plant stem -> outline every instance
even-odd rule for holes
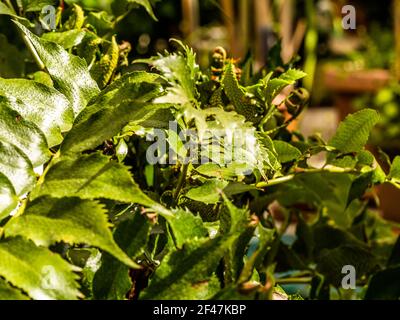
[[[298,172],[291,174],[287,176],[281,177],[278,178],[260,182],[256,184],[255,185],[256,188],[263,188],[272,186],[287,182],[292,180],[298,175],[309,173],[357,173],[357,171],[353,169],[339,168],[324,168],[320,169],[305,169],[300,172]]]
[[[289,278],[275,279],[276,284],[306,284],[311,282],[312,278],[310,277],[302,277],[298,278]]]
[[[44,64],[40,58],[36,50],[30,41],[24,33],[19,29],[18,29],[26,45],[33,56],[40,70],[45,70],[46,68]]]
[[[189,166],[189,164],[183,164],[181,168],[181,171],[176,188],[173,195],[175,202],[177,201],[181,190],[184,185],[186,178]]]
[[[295,178],[295,174],[292,174],[287,176],[281,177],[278,178],[260,182],[255,185],[258,188],[263,188],[272,186],[277,185],[282,183],[287,182]]]

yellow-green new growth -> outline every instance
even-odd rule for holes
[[[82,28],[84,23],[85,18],[83,9],[78,5],[74,4],[73,3],[72,14],[64,25],[64,29],[69,30],[78,29],[78,30]]]

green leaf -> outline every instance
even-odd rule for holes
[[[80,44],[83,40],[86,34],[86,31],[74,29],[72,30],[65,31],[59,32],[50,32],[43,34],[41,38],[48,41],[53,42],[61,46],[65,49],[69,49],[74,47]]]
[[[348,116],[340,125],[334,137],[330,140],[329,145],[333,147],[339,151],[343,153],[348,153],[357,152],[361,151],[364,147],[368,140],[369,136],[371,130],[378,121],[379,117],[378,113],[374,110],[370,109],[364,109],[356,113]]]
[[[112,77],[118,66],[119,59],[120,55],[119,47],[115,36],[113,36],[109,45],[106,52],[104,52],[99,61],[95,62],[90,71],[92,77],[98,84],[102,90],[110,81]]]
[[[400,265],[400,236],[398,236],[396,241],[392,249],[391,254],[387,262],[387,266],[391,267]]]
[[[41,165],[49,159],[50,155],[46,139],[44,135],[35,124],[22,118],[20,114],[12,109],[13,105],[0,97],[0,140],[11,142],[23,152],[27,155],[34,167]]]
[[[154,209],[166,219],[168,223],[171,228],[175,241],[177,248],[182,248],[185,243],[192,239],[199,239],[203,238],[208,235],[207,229],[204,225],[201,217],[195,215],[190,212],[180,209],[175,210],[171,211],[161,210]]]
[[[34,185],[36,181],[35,174],[32,165],[26,155],[20,150],[13,145],[2,141],[0,141],[0,173],[4,174],[8,178],[12,184],[14,188],[17,195],[20,196],[30,191]]]
[[[355,199],[357,199],[361,197],[365,193],[367,189],[371,187],[373,182],[373,171],[371,171],[363,174],[356,178],[352,183],[349,193],[347,204],[348,205]]]
[[[370,151],[366,150],[361,150],[357,155],[358,165],[365,166],[373,166],[375,158],[374,156]]]
[[[16,19],[25,25],[29,27],[34,27],[36,26],[32,23],[26,18],[19,16],[15,13],[14,9],[10,10],[12,9],[2,2],[0,2],[0,15],[7,15],[12,17],[15,19]]]
[[[224,193],[222,194],[227,211],[229,215],[228,220],[224,221],[221,221],[221,227],[226,233],[234,234],[239,233],[245,229],[248,225],[250,216],[248,210],[244,208],[245,209],[238,208],[231,203]],[[224,227],[222,224],[225,224]]]
[[[395,268],[390,268],[379,272],[373,275],[370,280],[364,299],[367,300],[399,300],[400,296],[400,267]]]
[[[4,280],[0,278],[0,300],[28,300],[30,299],[19,290],[13,287],[5,281]]]
[[[317,270],[326,277],[327,281],[338,287],[342,281],[343,275],[341,271],[344,265],[351,265],[355,267],[357,271],[357,277],[358,279],[372,271],[377,267],[377,259],[369,247],[363,242],[350,233],[341,229],[326,225],[322,225],[314,228],[314,241],[315,245],[314,252],[316,254]]]
[[[168,132],[168,136],[167,140],[170,147],[175,153],[177,157],[178,161],[183,162],[187,159],[188,155],[188,150],[185,145],[178,133],[174,130],[170,129],[166,132]]]
[[[238,208],[229,201],[225,194],[223,196],[225,206],[220,214],[220,218],[221,224],[220,229],[222,234],[223,234],[232,241],[224,258],[225,266],[225,272],[224,277],[228,283],[235,282],[238,278],[243,267],[244,262],[243,258],[249,243],[253,235],[255,227],[254,225],[250,225],[250,216],[248,210]]]
[[[41,39],[35,35],[19,22],[14,21],[23,33],[28,41],[33,47],[54,81],[56,88],[68,98],[75,113],[78,114],[87,104],[91,99],[99,93],[99,89],[96,83],[91,77],[85,61],[78,57],[70,54],[57,44]]]
[[[263,226],[259,224],[256,230],[256,236],[258,241],[257,248],[251,255],[245,263],[240,275],[239,282],[243,282],[248,281],[251,277],[253,273],[255,268],[259,267],[265,255],[271,247],[271,244],[275,238],[275,229],[268,229]]]
[[[1,47],[0,56],[0,77],[10,78],[23,76],[25,72],[25,65],[24,56],[17,47],[9,43],[6,37],[2,34],[0,34],[0,49]],[[0,7],[2,4],[0,1]]]
[[[213,204],[217,203],[220,199],[220,192],[228,185],[228,181],[214,179],[210,179],[205,182],[202,186],[190,189],[185,196],[188,198],[208,204]]]
[[[18,199],[12,184],[6,176],[0,172],[0,221],[8,216],[17,205],[18,203]]]
[[[150,299],[155,300],[171,300],[178,299],[203,300],[211,298],[220,288],[219,282],[214,273],[225,251],[224,243],[220,237],[210,240],[192,241],[185,245],[182,250],[172,251],[164,258],[160,266],[152,277],[149,285],[141,294],[140,298],[146,300]]]
[[[5,232],[6,236],[17,236],[19,235],[32,240],[38,245],[47,247],[61,241],[72,244],[85,244],[97,247],[108,252],[127,265],[133,268],[138,266],[116,245],[113,239],[112,234],[109,228],[108,218],[106,212],[102,206],[95,202],[73,198],[54,199],[47,197],[42,197],[34,201],[28,206],[23,215],[13,218],[5,227]]]
[[[58,255],[53,253],[47,249],[35,246],[32,242],[19,238],[11,238],[0,240],[0,275],[13,285],[24,290],[31,298],[39,300],[68,299],[75,299],[80,296],[78,289],[78,285],[76,281],[78,277],[73,271],[77,271],[76,267],[69,264]]]
[[[285,163],[298,160],[301,156],[302,155],[299,149],[298,149],[287,142],[275,140],[277,141],[274,141],[274,146],[276,151],[278,155],[278,159],[281,163]]]
[[[75,154],[96,147],[106,140],[116,135],[129,123],[135,121],[139,122],[145,120],[153,115],[159,110],[172,107],[170,104],[155,104],[152,102],[153,98],[161,94],[161,88],[159,84],[150,82],[160,78],[139,72],[131,74],[125,75],[120,81],[116,81],[98,96],[95,101],[82,112],[77,119],[73,129],[67,135],[61,147],[62,154]]]
[[[127,292],[131,289],[132,285],[131,279],[129,276],[129,268],[108,254],[104,254],[102,258],[102,263],[100,268],[95,275],[93,285],[94,299],[117,300],[125,300]],[[137,213],[135,213],[133,217],[121,222],[117,227],[114,234],[114,238],[116,242],[130,257],[134,258],[141,254],[147,243],[151,225],[144,215]]]
[[[56,1],[54,0],[23,0],[21,1],[25,12],[29,12],[40,11],[44,8],[43,7],[50,5],[55,5]]]
[[[81,276],[80,280],[81,288],[82,293],[84,294],[87,300],[93,299],[93,292],[92,288],[93,280],[95,274],[101,265],[101,257],[109,253],[102,253],[99,249],[85,246],[86,247],[70,247],[66,254],[68,261],[74,265],[81,268]]]
[[[62,159],[51,167],[45,176],[44,183],[38,186],[31,195],[32,199],[45,195],[49,195],[56,198],[71,197],[78,197],[82,199],[93,199],[102,198],[129,203],[133,202],[151,206],[154,202],[145,195],[139,188],[133,180],[127,168],[121,164],[110,160],[108,157],[97,153],[89,155],[85,155],[75,160],[67,159]]]
[[[354,180],[349,191],[348,201],[347,203],[348,205],[355,199],[362,197],[367,190],[367,189],[372,187],[373,185],[380,184],[385,182],[386,178],[385,174],[379,165],[378,165],[376,169],[363,173],[354,179]]]
[[[269,169],[276,172],[280,171],[282,166],[278,159],[278,154],[276,150],[275,149],[274,141],[268,136],[270,135],[263,134],[265,135],[260,135],[259,134],[258,139],[262,148],[262,153],[263,157],[268,169]]]
[[[7,5],[2,2],[0,2],[0,15],[7,15],[14,16],[15,14]]]
[[[89,12],[86,17],[85,21],[85,25],[89,24],[95,28],[96,32],[99,36],[102,36],[113,29],[113,24],[112,17],[105,11],[102,11],[98,12]]]
[[[244,183],[236,182],[230,182],[223,190],[223,191],[225,195],[226,193],[227,197],[232,197],[232,196],[248,192],[249,191],[257,190],[257,188],[253,185],[249,185]]]
[[[34,81],[53,88],[54,86],[53,80],[51,78],[49,74],[43,71],[38,71],[32,74],[32,80]]]
[[[154,14],[153,9],[149,0],[126,0],[128,3],[133,4],[135,4],[144,7],[148,14],[156,21],[158,21],[155,15]]]
[[[328,216],[334,220],[336,224],[345,227],[350,227],[353,219],[346,214],[347,200],[353,179],[352,175],[346,174],[322,173],[307,173],[298,175],[291,181],[280,186],[280,189],[276,197],[280,204],[287,207],[297,204],[305,204],[309,207],[313,208],[317,208],[324,211]]]
[[[226,180],[233,180],[237,175],[235,171],[227,168],[221,167],[220,165],[213,163],[209,162],[209,163],[204,164],[196,168],[195,171],[205,176],[218,178]]]
[[[326,276],[329,282],[336,286],[339,286],[343,277],[341,271],[344,265],[351,265],[355,267],[357,271],[357,277],[360,277],[373,270],[376,266],[376,261],[374,256],[369,251],[362,247],[347,245],[343,245],[339,247],[331,249],[324,249],[317,258],[317,264],[318,262],[317,270]]]
[[[266,94],[267,102],[270,104],[283,89],[289,85],[292,85],[296,83],[296,81],[301,79],[305,77],[307,75],[303,71],[295,69],[290,69],[287,71],[278,77],[280,78],[274,78],[270,80],[267,84],[266,90]]]
[[[396,156],[393,161],[390,172],[388,178],[390,179],[396,183],[400,183],[400,156]]]
[[[74,117],[73,111],[67,99],[56,90],[40,83],[23,79],[13,79],[8,80],[0,78],[0,94],[5,96],[12,101],[17,98],[17,101],[11,103],[11,107],[16,111],[20,113],[23,118],[36,124],[46,136],[50,148],[51,147],[60,144],[63,138],[61,133],[71,129]]]

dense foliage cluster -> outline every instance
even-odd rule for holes
[[[143,71],[121,72],[123,66],[128,64],[125,48],[112,35],[102,13],[85,12],[77,5],[71,6],[70,20],[58,22],[58,30],[38,36],[33,33],[29,20],[17,16],[0,1],[0,13],[12,16],[21,36],[41,68],[32,79],[0,77],[0,299],[258,299],[399,298],[399,247],[391,224],[382,220],[371,208],[372,199],[364,194],[375,185],[385,183],[400,184],[400,158],[395,159],[389,172],[384,172],[365,147],[371,130],[378,120],[377,111],[364,109],[346,119],[329,142],[319,136],[305,137],[287,127],[301,114],[309,95],[296,83],[306,75],[289,64],[254,74],[248,64],[241,65],[228,57],[221,47],[213,51],[209,70],[200,70],[192,49],[175,40],[178,51],[135,62]],[[156,163],[147,162],[148,149],[161,141],[149,141],[158,131],[163,133],[170,151]],[[341,289],[342,267],[353,264],[357,272],[357,290]],[[200,148],[189,156],[187,145],[180,137],[187,130],[194,132]],[[230,156],[236,132],[253,147],[234,146],[236,157]],[[310,159],[322,154],[325,160],[321,167],[312,167]],[[145,0],[130,2],[144,6],[152,16],[151,5]],[[282,101],[278,95],[289,88],[291,92]],[[171,130],[171,123],[176,123],[177,131]]]

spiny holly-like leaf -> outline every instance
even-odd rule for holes
[[[40,83],[23,79],[11,79],[13,80],[0,79],[0,95],[3,95],[12,100],[11,105],[14,110],[20,113],[23,118],[36,124],[45,135],[50,147],[60,144],[63,138],[61,133],[71,129],[74,116],[73,111],[67,99],[56,90]]]
[[[120,132],[124,126],[133,121],[143,121],[153,115],[159,110],[172,107],[170,104],[155,104],[151,101],[157,96],[162,95],[161,86],[155,82],[160,77],[148,76],[141,72],[126,75],[121,79],[116,81],[102,92],[91,105],[90,105],[81,113],[77,119],[73,129],[67,135],[61,147],[62,154],[76,154],[83,151],[94,148],[101,144],[105,140],[111,138]]]
[[[194,122],[196,125],[198,138],[201,145],[200,155],[201,157],[210,159],[212,163],[218,164],[222,167],[227,166],[234,176],[246,174],[256,169],[264,175],[265,168],[272,169],[269,156],[265,151],[265,149],[258,137],[256,130],[250,122],[246,122],[245,117],[233,111],[228,112],[221,108],[217,108],[197,109],[192,106],[186,106],[181,110],[186,123]],[[228,171],[223,173],[228,176]]]
[[[47,197],[42,197],[32,202],[22,215],[13,219],[6,225],[5,230],[6,236],[17,236],[19,235],[32,240],[38,245],[47,247],[57,242],[63,241],[72,244],[85,244],[97,247],[108,252],[113,255],[122,262],[131,267],[138,267],[115,243],[112,236],[107,219],[106,211],[98,203],[86,200],[82,200],[75,198],[54,199]]]
[[[268,81],[266,89],[266,99],[269,104],[272,103],[272,102],[275,98],[283,89],[289,85],[291,85],[295,84],[297,80],[304,78],[307,75],[303,71],[295,69],[290,69],[284,73],[277,78],[274,78]]]
[[[13,287],[4,280],[0,278],[0,300],[28,300],[29,298],[25,295],[18,289]]]
[[[255,123],[257,122],[260,116],[261,115],[257,114],[256,106],[251,104],[250,101],[246,95],[246,91],[240,86],[234,69],[235,67],[233,63],[229,63],[225,68],[222,80],[222,84],[225,92],[228,97],[234,106],[236,112],[244,116],[246,120]]]
[[[168,80],[170,86],[166,88],[168,94],[156,100],[159,103],[174,103],[183,106],[194,104],[196,104],[198,93],[196,87],[196,81],[199,68],[195,61],[196,57],[193,51],[178,41],[174,41],[181,46],[183,52],[173,53],[166,56],[159,55],[158,57],[142,60],[137,60],[136,63],[148,63],[156,69],[159,70],[163,77]]]
[[[14,188],[17,195],[20,196],[30,191],[34,185],[36,181],[35,174],[32,165],[26,155],[16,147],[14,145],[1,141],[0,142],[0,172],[6,176],[11,182]]]
[[[17,112],[12,109],[13,105],[0,97],[0,140],[2,140],[13,144],[26,154],[34,167],[41,165],[49,159],[50,154],[45,136],[34,123],[26,120]]]
[[[378,113],[374,110],[370,109],[364,109],[356,113],[348,116],[347,116],[345,120],[341,123],[334,137],[330,140],[329,145],[335,148],[339,151],[343,153],[359,152],[363,149],[368,140],[369,136],[371,130],[378,121],[379,117]]]
[[[113,299],[122,300],[126,299],[126,295],[132,286],[132,281],[129,276],[129,268],[108,254],[104,254],[102,257],[101,267],[95,275],[93,282],[93,293],[95,299]],[[114,234],[114,238],[116,242],[130,257],[134,258],[141,254],[148,240],[151,226],[146,216],[136,213],[133,217],[119,223]]]
[[[88,101],[99,93],[99,89],[96,83],[91,77],[86,64],[84,60],[76,56],[70,54],[57,44],[41,39],[35,35],[19,22],[14,21],[24,34],[27,40],[33,47],[54,81],[56,88],[68,98],[76,115],[87,105]]]
[[[14,188],[12,184],[6,176],[0,172],[0,221],[8,216],[17,205],[18,203],[18,199],[15,192]]]
[[[149,286],[144,291],[140,297],[142,299],[163,299],[167,300],[180,299],[201,300],[211,298],[220,288],[219,282],[215,276],[214,273],[226,249],[221,236],[211,240],[202,240],[192,241],[186,244],[182,250],[172,251],[164,258],[160,266],[152,277]]]
[[[17,238],[11,238],[0,240],[0,275],[13,285],[21,289],[34,299],[41,300],[66,299],[75,299],[80,296],[78,289],[78,285],[76,281],[78,277],[73,271],[78,269],[69,264],[58,255],[45,248],[38,247],[32,242],[17,236]]]
[[[89,155],[85,155],[75,160],[69,159],[62,159],[51,167],[45,176],[44,182],[33,191],[32,198],[36,198],[43,195],[49,195],[56,198],[71,197],[78,197],[82,199],[91,199],[102,198],[129,203],[133,202],[151,206],[153,203],[139,188],[133,180],[127,168],[117,162],[111,161],[109,158],[98,153]]]

